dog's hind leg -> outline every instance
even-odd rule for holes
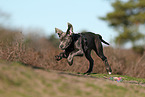
[[[101,43],[98,39],[98,41],[96,41],[95,46],[96,44],[96,48],[94,49],[97,55],[101,58],[105,65],[106,70],[110,75],[112,72],[110,65],[108,63],[107,59],[104,55],[103,52],[103,48]]]
[[[112,70],[107,60],[107,58],[103,61],[104,63],[107,71],[110,75],[112,72]]]
[[[94,61],[91,56],[91,50],[87,50],[85,53],[85,56],[88,60],[90,64],[89,63],[89,68],[87,72],[84,73],[91,73],[93,69]]]

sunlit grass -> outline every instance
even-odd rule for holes
[[[145,79],[144,78],[140,78],[132,77],[124,75],[117,75],[111,74],[113,75],[103,74],[91,74],[89,75],[97,78],[108,78],[109,79],[111,77],[122,77],[123,81],[137,81],[139,83],[145,83]]]
[[[117,76],[115,77],[124,77],[124,81],[128,81],[132,80],[140,82],[144,82],[144,79],[130,77],[126,76],[118,75],[98,74],[92,74],[88,75],[78,74],[74,72],[70,74],[72,72],[61,74],[58,73],[58,72],[50,70],[43,70],[33,69],[29,67],[25,66],[18,62],[13,62],[1,61],[0,64],[0,92],[0,97],[126,97],[134,97],[132,96],[139,97],[144,97],[145,93],[145,87],[144,87],[137,85],[132,84],[126,85],[127,84],[123,82],[117,83],[119,82],[114,82],[107,79],[106,78]]]

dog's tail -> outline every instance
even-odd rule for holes
[[[109,45],[109,43],[103,40],[101,35],[99,35],[99,38],[101,41],[102,42],[108,45]]]

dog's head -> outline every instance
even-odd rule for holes
[[[66,32],[64,32],[61,30],[57,28],[55,28],[55,32],[58,34],[60,41],[60,43],[59,48],[63,50],[65,50],[72,42],[73,26],[69,23],[68,24],[68,28]]]

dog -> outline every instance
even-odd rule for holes
[[[64,51],[59,54],[60,55],[55,56],[56,60],[58,61],[62,59],[63,58],[67,58],[68,64],[71,66],[73,63],[73,58],[76,56],[81,56],[85,55],[86,59],[88,59],[88,60],[90,64],[89,63],[89,68],[86,73],[91,73],[93,69],[94,61],[91,56],[91,52],[93,49],[100,58],[101,58],[105,65],[105,67],[108,73],[111,74],[112,72],[110,65],[109,65],[106,57],[104,56],[103,51],[102,43],[101,42],[105,43],[105,44],[109,45],[109,43],[108,43],[102,39],[102,36],[98,34],[95,34],[91,32],[87,32],[75,34],[73,31],[73,27],[72,24],[68,23],[68,28],[66,32],[64,32],[61,30],[57,28],[55,28],[55,32],[58,34],[60,42],[59,48]]]

